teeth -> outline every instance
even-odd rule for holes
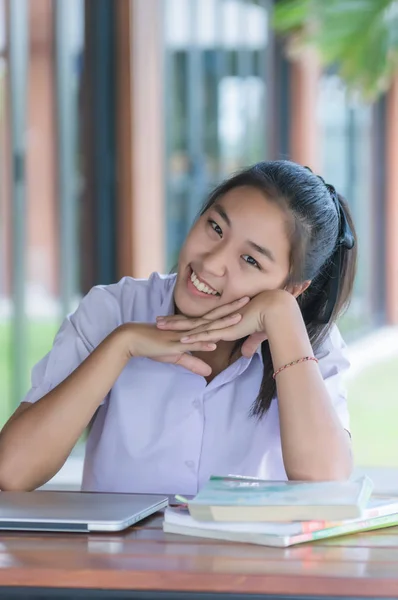
[[[191,276],[191,280],[193,284],[198,290],[206,293],[210,295],[217,295],[217,291],[213,290],[206,285],[198,279],[198,278],[194,272],[192,272]]]

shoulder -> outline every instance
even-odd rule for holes
[[[154,272],[148,279],[137,279],[125,277],[115,284],[94,286],[83,298],[74,312],[65,318],[56,336],[51,350],[32,370],[32,389],[23,401],[34,402],[47,393],[62,381],[82,363],[93,349],[115,329],[125,322],[133,321],[150,322],[161,312],[168,310],[173,301],[175,275],[164,277]]]
[[[81,329],[87,331],[91,330],[98,332],[98,341],[115,328],[124,323],[134,321],[151,322],[163,311],[165,315],[172,307],[174,286],[176,275],[162,275],[155,272],[147,279],[138,279],[130,277],[123,277],[119,282],[108,285],[98,285],[92,288],[81,301],[76,311],[67,318],[77,331]]]
[[[134,320],[138,316],[145,313],[148,315],[155,312],[166,303],[172,300],[174,286],[176,275],[164,275],[154,272],[148,279],[139,279],[127,276],[123,277],[118,283],[107,285],[98,285],[91,289],[85,299],[89,303],[94,305],[97,303],[113,305],[113,307],[118,307],[120,314],[122,320]]]

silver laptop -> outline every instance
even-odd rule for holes
[[[168,496],[136,494],[46,491],[35,491],[33,492],[0,492],[0,530],[41,531],[94,532],[120,531],[128,527],[161,509],[168,505]]]

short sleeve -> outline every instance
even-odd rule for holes
[[[64,320],[55,338],[51,351],[33,367],[31,378],[31,389],[22,401],[33,403],[40,399],[70,375],[105,338],[117,327],[121,324],[120,295],[120,284],[94,287],[81,301],[76,311]]]
[[[315,354],[319,361],[319,367],[334,407],[342,425],[349,433],[350,430],[350,423],[347,402],[347,391],[344,382],[344,377],[350,366],[348,356],[347,347],[337,327],[334,324],[329,334],[319,349]]]

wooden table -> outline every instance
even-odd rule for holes
[[[128,598],[151,600],[203,599],[208,598],[235,600],[244,598],[293,596],[297,598],[366,597],[380,598],[391,597],[398,598],[398,527],[299,546],[284,550],[253,545],[232,543],[166,534],[162,530],[162,515],[158,514],[120,534],[66,534],[0,533],[0,598],[91,598],[95,599]]]

